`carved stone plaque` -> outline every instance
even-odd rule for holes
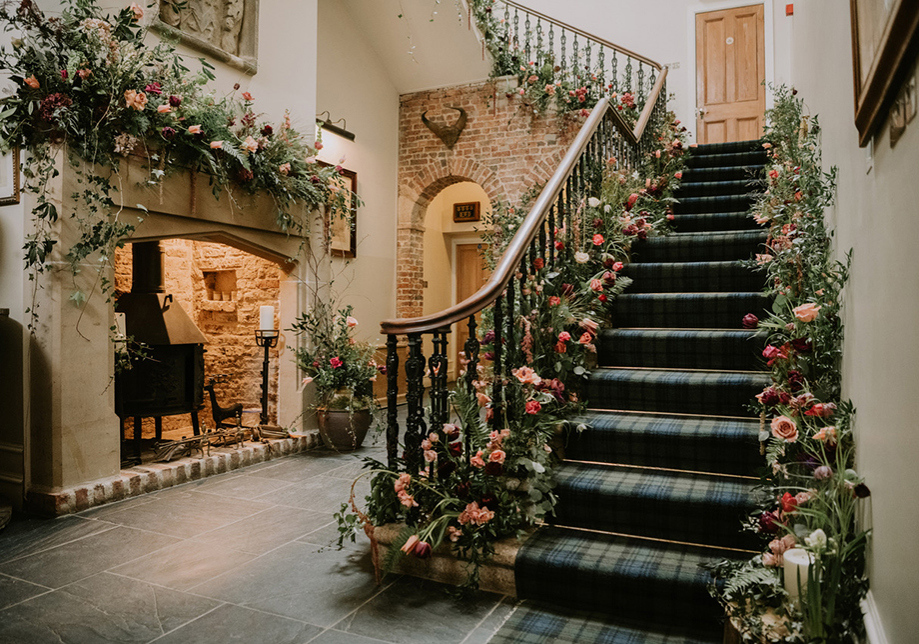
[[[173,0],[160,0],[157,28],[166,35],[174,36],[182,43],[199,50],[219,60],[252,74],[257,72],[257,49],[259,0],[187,0],[180,2]]]

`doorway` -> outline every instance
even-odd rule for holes
[[[696,14],[696,130],[698,143],[718,143],[757,139],[762,136],[766,103],[766,90],[764,82],[766,77],[764,17],[764,4],[759,4]]]
[[[455,280],[456,304],[475,294],[485,283],[491,274],[484,261],[484,252],[488,246],[480,243],[462,243],[455,246]],[[469,331],[467,323],[457,323],[456,327],[455,354],[452,358],[456,366],[460,364],[459,355],[464,349],[465,343],[469,336]],[[481,319],[480,312],[477,316],[477,324]]]

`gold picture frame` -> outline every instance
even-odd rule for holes
[[[0,159],[0,206],[14,205],[20,203],[20,149],[15,147],[8,153],[3,155]]]
[[[855,122],[859,135],[859,146],[864,147],[883,124],[919,49],[919,4],[914,0],[850,0],[850,13],[852,40],[855,105]]]

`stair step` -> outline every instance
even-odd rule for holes
[[[516,587],[521,598],[543,601],[579,610],[604,612],[610,619],[630,618],[651,627],[672,624],[688,629],[701,629],[710,637],[719,634],[722,611],[706,590],[712,576],[700,565],[724,558],[737,558],[737,553],[684,545],[659,543],[599,533],[590,533],[556,527],[542,527],[521,546],[515,564]]]
[[[585,396],[592,409],[630,410],[652,412],[732,416],[749,416],[748,406],[756,395],[772,382],[767,372],[710,372],[706,371],[598,368],[592,372],[586,383]]]
[[[632,254],[633,262],[698,262],[744,260],[752,259],[754,254],[761,251],[768,237],[767,230],[744,230],[742,231],[723,231],[675,233],[638,242],[633,245]]]
[[[746,195],[754,191],[757,187],[755,183],[748,179],[726,180],[695,180],[689,181],[684,177],[679,189],[679,197],[681,200],[687,197],[730,195]]]
[[[693,155],[705,156],[715,154],[734,153],[752,151],[757,151],[764,152],[761,139],[748,140],[720,143],[699,144],[691,148]]]
[[[700,293],[626,293],[616,298],[613,308],[613,320],[616,327],[659,328],[694,328],[741,329],[743,316],[751,312],[761,318],[771,308],[770,299],[760,292]]]
[[[682,171],[682,182],[710,181],[753,180],[763,177],[765,165],[755,164],[750,165],[739,165],[731,166],[687,168]]]
[[[669,415],[590,410],[569,421],[570,426],[586,425],[586,429],[570,432],[564,456],[569,459],[749,476],[754,475],[763,464],[758,447],[759,420],[753,419]]]
[[[689,169],[716,167],[763,165],[767,164],[767,157],[764,150],[752,151],[712,154],[701,154],[694,152],[687,158],[686,165]]]
[[[764,281],[763,273],[745,266],[741,260],[729,261],[697,262],[636,262],[627,266],[621,273],[633,279],[633,284],[629,286],[628,293],[730,292],[747,292],[761,289]]]
[[[679,197],[673,207],[675,215],[691,213],[726,212],[745,211],[750,209],[754,202],[756,196],[749,194],[687,197]]]
[[[697,232],[755,229],[763,229],[760,225],[756,223],[746,210],[733,212],[691,213],[675,214],[672,222],[675,230],[679,232]]]
[[[636,367],[681,369],[746,370],[758,370],[762,363],[762,351],[768,334],[747,330],[696,330],[610,329],[601,331],[598,347],[598,364],[607,367]]]
[[[643,624],[637,620],[626,617],[611,620],[608,609],[594,613],[578,610],[566,609],[550,604],[530,600],[518,607],[490,640],[489,644],[710,644],[721,644],[722,638],[710,628],[705,632],[695,631],[662,623],[656,624]]]
[[[694,473],[656,470],[612,465],[565,462],[556,472],[557,485],[554,491],[559,500],[552,523],[652,538],[735,548],[756,548],[757,542],[755,535],[741,531],[741,521],[757,506],[751,490],[758,481]]]

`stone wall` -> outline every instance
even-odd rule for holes
[[[549,179],[582,124],[579,118],[561,118],[552,113],[540,115],[522,104],[514,86],[503,79],[493,81],[406,94],[401,97],[399,167],[399,227],[397,241],[397,317],[414,317],[423,314],[423,242],[424,218],[427,207],[436,195],[447,186],[464,181],[473,181],[483,188],[493,204],[501,200],[516,201],[530,188]],[[467,124],[452,151],[421,121],[423,112],[433,123],[446,124],[455,122],[459,114],[449,106],[463,108],[468,115]]]
[[[217,402],[223,407],[236,402],[242,403],[245,409],[260,409],[262,350],[256,346],[254,336],[259,320],[259,307],[267,304],[279,308],[280,270],[276,264],[226,245],[182,239],[171,239],[163,242],[166,291],[182,306],[210,342],[205,347],[205,378],[222,374],[227,374],[226,382],[216,385]],[[131,244],[117,252],[115,266],[115,289],[119,293],[131,290]],[[271,422],[276,422],[276,410],[278,379],[278,351],[276,347],[271,352],[269,379],[269,414]],[[181,431],[191,435],[190,416],[164,417],[163,431]],[[205,408],[199,415],[202,425],[210,428],[214,427],[209,396],[205,391]],[[153,419],[144,419],[144,437],[153,437]],[[258,423],[258,414],[244,414],[244,424]],[[132,424],[128,423],[125,430],[132,436]]]

